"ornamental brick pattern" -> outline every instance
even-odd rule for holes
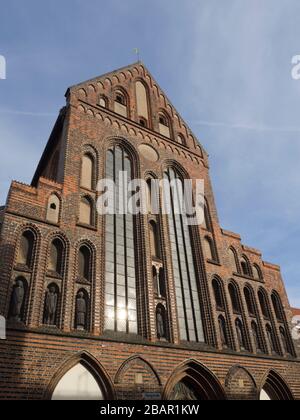
[[[171,398],[177,383],[183,381],[202,399],[258,399],[262,388],[274,399],[300,399],[300,365],[290,331],[292,315],[279,267],[262,260],[261,251],[243,245],[239,235],[225,230],[220,226],[209,174],[208,155],[143,64],[135,64],[72,87],[66,92],[66,106],[61,110],[30,186],[13,180],[5,207],[0,208],[1,237],[0,246],[0,313],[8,319],[8,340],[0,342],[0,399],[48,399],[65,373],[78,363],[83,364],[97,380],[105,398],[142,399],[146,393],[159,393],[165,399]],[[97,214],[95,206],[99,195],[95,187],[98,180],[105,178],[106,154],[113,145],[124,148],[132,161],[134,178],[161,178],[170,166],[183,178],[204,179],[206,204],[206,223],[190,230],[205,342],[186,342],[181,339],[168,218],[162,215],[144,215],[135,217],[136,293],[138,335],[105,330],[105,292],[106,218]],[[150,250],[149,225],[151,221],[157,224],[161,255],[155,266],[164,268],[166,296],[157,296],[152,275],[153,257]],[[45,324],[45,306],[47,290],[54,283],[59,291],[54,327]],[[88,297],[88,319],[85,330],[76,329],[76,296],[82,289]],[[26,284],[21,320],[14,319],[11,315],[15,281],[19,278]],[[81,186],[83,156],[88,154],[94,163],[90,190]],[[19,256],[24,232],[29,232],[32,238],[31,261],[21,265]],[[62,245],[59,273],[49,271],[49,261],[52,257],[51,245],[56,238]],[[167,340],[157,337],[156,305],[166,309]],[[80,249],[84,245],[89,251],[89,280],[78,275]],[[84,196],[91,204],[91,224],[81,223],[79,210]],[[146,103],[142,103],[135,87],[138,80],[145,86]],[[213,279],[220,285],[221,306],[216,303]],[[238,310],[234,308],[229,284],[235,287]],[[252,299],[251,308],[244,292],[247,287]],[[210,258],[206,255],[207,239],[212,251]],[[220,329],[220,316],[224,320],[225,330]],[[241,335],[235,325],[242,324]],[[58,223],[52,217],[56,211]],[[231,248],[234,253],[234,263],[230,253]],[[253,323],[257,329],[253,334]]]

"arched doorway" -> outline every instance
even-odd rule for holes
[[[57,385],[52,395],[51,400],[103,400],[104,398],[103,393],[98,384],[93,376],[83,365],[79,363],[68,371],[62,378]]]
[[[164,393],[164,400],[225,400],[226,398],[225,393],[220,383],[213,373],[209,371],[206,367],[194,360],[187,362],[177,368],[170,378],[166,386]]]
[[[93,356],[86,352],[82,352],[73,356],[66,362],[62,366],[52,379],[45,393],[45,399],[50,400],[113,400],[115,396],[112,383],[107,373],[98,361]]]
[[[294,400],[293,394],[284,380],[278,373],[273,370],[271,370],[267,376],[264,384],[261,389],[260,396],[260,400]]]

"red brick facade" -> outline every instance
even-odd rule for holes
[[[147,70],[140,62],[73,87],[68,90],[66,107],[61,111],[30,187],[16,181],[12,183],[5,208],[0,211],[1,233],[0,262],[0,313],[8,319],[8,340],[0,342],[0,398],[38,399],[50,398],[57,383],[69,369],[80,362],[95,376],[106,398],[141,399],[146,391],[159,393],[166,399],[174,397],[175,384],[182,381],[201,399],[257,399],[262,388],[274,399],[300,399],[300,366],[290,332],[291,310],[278,266],[263,261],[260,251],[244,246],[239,235],[224,230],[220,227],[209,175],[208,156]],[[95,187],[97,180],[105,178],[106,158],[108,149],[121,145],[132,161],[134,178],[162,178],[167,168],[173,167],[183,178],[204,179],[206,204],[206,224],[191,228],[191,239],[203,328],[204,340],[181,340],[174,265],[170,242],[170,230],[166,215],[142,215],[135,218],[135,241],[137,325],[138,334],[107,331],[105,324],[106,262],[106,219],[95,211],[98,194]],[[56,285],[59,297],[56,309],[55,326],[45,325],[45,304],[48,287]],[[22,320],[12,318],[12,296],[18,277],[26,284],[22,306]],[[82,289],[88,300],[88,317],[84,331],[76,328],[76,297]],[[92,188],[83,188],[80,182],[83,157],[86,153],[94,160]],[[51,257],[51,244],[58,239],[62,248],[60,273],[49,272],[48,262]],[[150,251],[149,228],[151,221],[157,224],[161,254],[159,260],[154,261]],[[148,118],[141,118],[135,87],[138,80],[146,86]],[[79,254],[82,245],[89,249],[89,281],[78,276]],[[164,297],[156,294],[153,278],[153,265],[163,269],[166,289]],[[27,231],[32,243],[30,264],[20,263],[19,255],[23,236]],[[91,223],[82,223],[79,214],[80,202],[87,197],[92,207]],[[165,312],[166,340],[158,338],[156,310],[159,305]],[[125,106],[127,115],[122,117],[118,110]],[[51,211],[58,211],[57,220],[49,216]],[[115,97],[119,91],[124,99]],[[159,134],[168,128],[169,134]]]

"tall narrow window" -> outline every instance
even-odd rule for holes
[[[182,201],[183,182],[171,167],[164,175],[165,180],[171,183],[171,187],[165,193],[170,196],[172,210],[168,217],[173,265],[176,293],[178,316],[181,340],[186,341],[193,341],[204,342],[204,336],[201,313],[198,285],[196,275],[196,270],[192,247],[192,240],[186,216],[174,210],[179,208]]]
[[[233,272],[237,273],[239,272],[237,264],[237,259],[236,252],[233,248],[229,248],[228,252],[229,254],[229,258],[231,267],[233,271]]]
[[[160,268],[159,273],[159,279],[158,277],[159,283],[159,294],[161,297],[166,298],[166,284],[165,279],[164,268]]]
[[[114,214],[110,214],[106,216],[106,269],[105,292],[105,329],[136,334],[139,331],[137,321],[136,258],[135,217],[130,214],[123,215],[119,213],[118,209],[125,204],[125,191],[124,196],[116,198]],[[116,185],[120,185],[120,171],[127,172],[128,182],[132,177],[132,164],[128,154],[121,146],[116,146],[107,152],[106,161],[106,177],[114,181]]]
[[[263,316],[268,319],[270,318],[269,310],[268,305],[268,304],[265,293],[261,290],[258,291],[258,296],[262,312]]]
[[[148,99],[148,94],[145,86],[141,81],[137,81],[136,84],[136,90],[137,108],[137,112],[139,119],[140,123],[143,121],[145,125],[143,126],[148,126],[147,122],[149,118]]]
[[[152,221],[152,222],[149,223],[150,238],[151,254],[152,258],[155,258],[160,259],[159,239],[158,236],[157,227],[156,223]]]
[[[91,190],[93,189],[94,179],[94,160],[92,156],[88,154],[85,154],[82,159],[81,176],[81,187]]]
[[[280,299],[278,295],[274,292],[273,292],[271,297],[272,303],[277,320],[281,322],[284,320],[282,304]]]
[[[253,296],[251,292],[248,287],[245,287],[244,292],[245,299],[249,315],[251,316],[255,316],[255,309],[254,305]]]
[[[223,311],[225,308],[224,302],[223,295],[220,283],[215,279],[214,279],[212,284],[213,288],[216,305],[217,309]]]
[[[94,224],[93,223],[93,205],[92,200],[88,197],[84,196],[83,198],[82,196],[80,203],[80,207],[79,222],[83,224],[90,225]]]
[[[63,245],[60,239],[55,239],[51,244],[50,250],[50,254],[48,264],[48,270],[53,272],[59,275],[62,275],[63,267]]]
[[[78,263],[78,274],[80,278],[89,281],[91,280],[92,259],[91,251],[88,247],[84,245],[80,248],[79,252]]]
[[[241,313],[241,307],[240,303],[237,289],[235,285],[231,283],[230,283],[228,287],[229,292],[231,300],[233,312],[236,313]]]
[[[29,267],[27,268],[31,268],[33,260],[34,237],[34,236],[31,231],[27,231],[22,234],[22,235],[17,256],[17,264],[23,265]]]

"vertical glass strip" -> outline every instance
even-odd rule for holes
[[[192,251],[190,234],[186,216],[182,214],[175,214],[174,209],[180,207],[182,200],[182,195],[183,183],[171,188],[173,214],[169,214],[170,238],[172,253],[177,304],[177,308],[181,340],[196,341],[204,342],[204,337],[197,284],[196,281],[196,275]],[[171,182],[178,179],[173,169],[170,169],[167,176]]]
[[[106,177],[114,180],[116,189],[115,202],[115,215],[106,215],[106,269],[105,292],[105,329],[117,331],[137,334],[138,330],[137,323],[136,282],[135,256],[134,225],[133,215],[120,214],[120,209],[127,205],[125,190],[127,183],[122,187],[120,176],[120,172],[127,172],[127,179],[131,179],[132,168],[130,160],[122,148],[117,146],[112,151],[108,151],[106,162]]]

